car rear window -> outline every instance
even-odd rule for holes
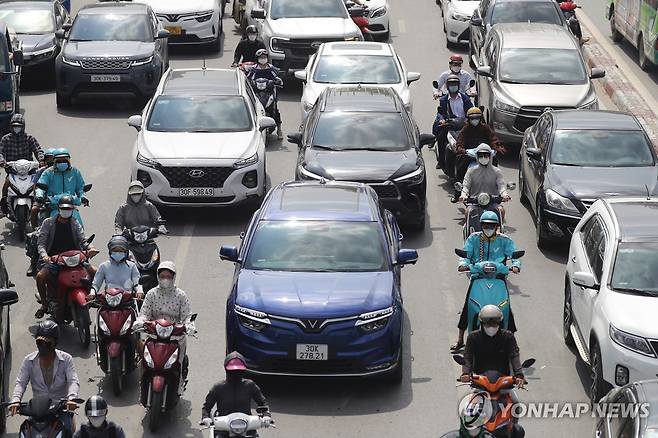
[[[396,63],[393,56],[349,55],[343,55],[339,56],[321,56],[316,67],[313,80],[319,83],[360,84],[396,84],[400,82],[400,77]]]
[[[298,0],[271,0],[271,7],[270,18],[275,19],[285,18],[326,17],[333,17],[348,18],[347,11],[342,0],[314,0],[310,1]]]
[[[506,23],[521,23],[525,22],[536,23],[545,23],[562,25],[562,19],[558,11],[553,2],[526,2],[508,1],[494,4],[491,20],[491,24]]]
[[[130,41],[153,42],[154,38],[151,21],[146,14],[122,14],[109,13],[105,14],[78,14],[74,21],[70,34],[69,41]]]
[[[555,136],[551,151],[551,163],[558,165],[593,167],[633,167],[654,166],[655,162],[650,145],[641,131],[610,131],[588,130],[557,130]]]
[[[312,145],[317,148],[336,150],[363,150],[396,151],[408,150],[410,146],[407,131],[399,113],[359,112],[348,112],[337,111],[324,113],[320,116],[313,135]]]
[[[157,98],[148,121],[147,130],[162,132],[231,132],[248,131],[252,129],[251,117],[244,100],[241,96],[173,96],[164,95]]]
[[[508,83],[532,84],[574,85],[587,83],[588,78],[584,63],[579,51],[575,47],[571,49],[523,48],[509,48],[501,50],[501,59],[499,63],[498,77],[501,82]]]

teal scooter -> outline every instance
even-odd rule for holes
[[[46,217],[53,217],[57,216],[58,212],[57,206],[60,198],[65,195],[70,196],[73,200],[76,206],[89,206],[89,200],[84,196],[80,199],[76,194],[72,194],[67,192],[68,193],[62,193],[55,195],[49,195],[44,199],[41,200],[42,204],[42,215],[40,212],[39,225]],[[73,216],[80,225],[84,227],[84,225],[78,207],[73,211]],[[48,186],[41,183],[36,183],[37,188],[47,192]],[[85,193],[91,190],[93,184],[87,184],[82,188]]]
[[[484,261],[469,265],[470,272],[469,299],[467,307],[468,311],[468,333],[479,329],[480,327],[478,316],[481,308],[487,305],[492,304],[498,306],[503,313],[504,318],[502,327],[507,330],[511,312],[510,305],[509,291],[507,287],[506,278],[511,269],[504,263],[489,261]],[[513,259],[521,258],[525,253],[522,249],[511,254]],[[455,249],[455,253],[465,259],[468,255],[463,249]]]

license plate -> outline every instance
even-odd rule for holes
[[[328,360],[328,345],[324,344],[296,344],[296,360],[321,361]]]
[[[91,82],[120,82],[120,75],[91,75]]]
[[[179,188],[179,197],[210,197],[214,196],[214,188]]]
[[[166,26],[165,29],[172,35],[181,35],[182,33],[182,27],[178,26]]]

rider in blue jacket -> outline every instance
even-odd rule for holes
[[[521,266],[521,262],[517,259],[511,259],[516,247],[514,241],[506,235],[498,232],[499,222],[498,215],[492,211],[486,211],[481,214],[480,221],[482,231],[473,233],[466,239],[463,250],[467,253],[467,257],[460,259],[458,270],[462,272],[470,270],[471,265],[483,261],[491,261],[501,263],[505,263],[506,260],[511,260],[511,266],[510,270],[515,273],[519,273]],[[458,326],[459,333],[457,342],[451,346],[451,351],[459,351],[464,345],[464,337],[468,324],[468,311],[467,307],[470,293],[470,288],[469,288],[461,314]],[[509,331],[515,332],[516,328],[511,311],[508,326]]]

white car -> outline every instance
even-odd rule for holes
[[[443,28],[446,35],[446,44],[469,44],[469,29],[471,16],[475,10],[479,5],[480,1],[462,0],[444,0],[441,4],[443,19]]]
[[[143,3],[149,4],[166,30],[170,33],[168,43],[172,45],[182,45],[189,44],[193,45],[204,44],[210,45],[213,50],[219,51],[221,44],[221,35],[223,31],[222,19],[223,15],[221,0],[189,0],[185,1],[173,0],[138,0]]]
[[[563,318],[563,332],[566,345],[575,345],[581,358],[591,369],[592,381],[590,396],[593,401],[600,399],[613,386],[623,386],[630,382],[655,378],[658,371],[658,325],[655,320],[658,313],[658,206],[658,200],[642,198],[611,198],[596,201],[582,218],[574,231],[570,246],[565,283],[565,296]]]
[[[318,97],[327,87],[343,84],[365,84],[395,89],[408,111],[412,111],[411,94],[409,88],[409,84],[420,79],[420,73],[414,72],[408,72],[391,44],[372,42],[329,42],[321,45],[316,54],[311,57],[305,70],[295,72],[295,77],[305,82],[301,101],[302,121],[313,107]]]
[[[388,40],[390,33],[390,19],[389,14],[390,8],[388,0],[365,0],[364,3],[369,9],[369,13],[367,17],[369,21],[368,29],[371,35],[379,39]]]
[[[137,129],[138,133],[134,148],[131,176],[144,184],[148,200],[161,205],[195,207],[232,205],[246,201],[257,203],[264,197],[266,190],[265,145],[265,129],[275,127],[274,119],[265,116],[264,109],[247,84],[244,74],[235,69],[202,69],[169,69],[162,79],[152,100],[146,105],[143,114],[130,117],[128,124]]]

